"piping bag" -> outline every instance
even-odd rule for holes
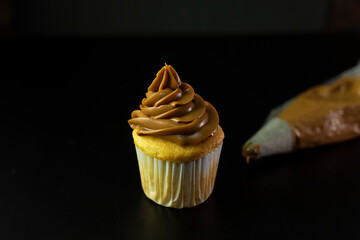
[[[360,61],[356,66],[327,81],[322,85],[316,86],[309,89],[292,98],[271,111],[264,124],[243,146],[242,153],[248,164],[252,160],[271,155],[290,152],[301,149],[308,148],[345,141],[360,136]]]

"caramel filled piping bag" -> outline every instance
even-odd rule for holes
[[[360,62],[356,66],[329,80],[324,85],[316,86],[285,102],[285,103],[271,111],[262,128],[257,132],[244,144],[242,152],[248,164],[251,159],[256,159],[271,155],[289,152],[295,150],[335,143],[351,139],[360,136]]]

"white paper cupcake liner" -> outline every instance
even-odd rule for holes
[[[193,207],[203,202],[209,197],[213,190],[219,161],[222,145],[222,144],[205,156],[201,158],[192,161],[181,163],[177,163],[159,159],[146,155],[145,153],[135,146],[137,154],[142,186],[144,192],[146,196],[155,202],[166,207],[181,208]]]

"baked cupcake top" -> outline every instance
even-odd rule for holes
[[[209,103],[203,100],[199,95],[195,93],[191,85],[182,82],[174,68],[170,65],[166,65],[157,73],[155,78],[149,87],[145,98],[141,101],[140,110],[136,110],[132,112],[129,124],[133,129],[137,129],[136,134],[139,136],[151,135],[157,137],[182,145],[187,145],[200,143],[210,136],[214,135],[218,128],[219,124],[219,118],[216,109]]]

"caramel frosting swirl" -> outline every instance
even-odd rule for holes
[[[182,82],[174,68],[170,65],[166,65],[157,73],[155,78],[149,87],[145,97],[142,101],[140,106],[140,110],[136,110],[132,112],[129,124],[133,129],[138,129],[137,134],[141,136],[144,135],[152,135],[158,137],[163,138],[181,145],[186,145],[199,143],[215,133],[219,124],[219,118],[216,110],[211,104],[203,100],[199,95],[195,93],[191,85]]]

